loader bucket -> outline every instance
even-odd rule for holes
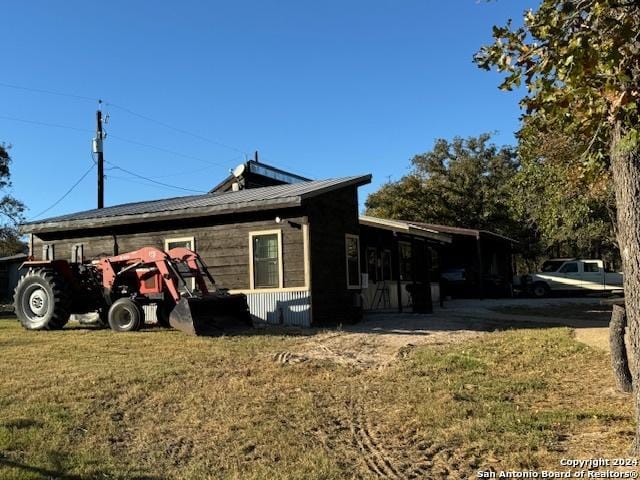
[[[191,335],[212,335],[219,334],[226,330],[251,327],[252,323],[245,295],[239,294],[237,295],[209,295],[202,297],[183,298],[176,304],[169,317],[169,322],[172,327]]]

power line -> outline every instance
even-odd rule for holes
[[[230,145],[181,128],[176,127],[143,114],[136,112],[129,108],[107,101],[103,101],[105,105],[121,110],[129,114],[164,127],[182,134],[194,137],[206,142],[214,144],[248,156],[247,151]],[[0,86],[15,89],[32,92],[78,99],[94,102],[100,102],[99,98],[48,90],[28,87],[0,82]]]
[[[124,142],[153,149],[181,157],[194,160],[211,165],[215,165],[227,168],[227,165],[221,164],[223,163],[208,160],[195,156],[178,152],[172,150],[138,141],[129,139],[108,133],[108,137],[114,139]]]
[[[202,135],[185,130],[181,128],[175,127],[166,123],[136,112],[128,108],[109,102],[104,102],[108,106],[114,107],[132,115],[156,124],[185,135],[191,136],[210,143],[235,151],[244,155],[249,155],[246,151],[227,144],[216,140],[211,139]]]
[[[80,128],[71,126],[52,123],[45,122],[14,117],[4,115],[0,115],[0,119],[15,121],[43,126],[58,128],[73,130],[78,131],[85,133],[93,133],[93,131],[88,129]]]
[[[111,134],[108,134],[109,138],[113,138],[120,141],[137,145],[153,149],[174,155],[194,160],[205,163],[209,165],[216,165],[227,168],[228,164],[212,161],[191,155],[185,154],[150,144],[145,143]],[[0,115],[0,119],[14,121],[42,126],[72,130],[87,133],[94,133],[94,131],[87,129],[65,125],[39,121],[15,117],[3,115]],[[233,161],[236,157],[230,161]]]
[[[191,175],[205,171],[211,169],[217,165],[209,165],[200,168],[188,170],[181,171],[169,174],[156,176],[151,176],[147,178],[154,179],[173,178],[178,176]],[[238,159],[243,157],[237,156],[229,160],[230,163]]]
[[[203,194],[208,192],[186,188],[157,181],[128,170],[121,167],[117,165],[112,162],[105,160],[105,163],[112,165],[116,169],[143,180],[159,185],[166,187],[185,191],[194,193],[198,193]]]
[[[0,86],[15,89],[33,92],[66,97],[79,99],[97,102],[99,99],[91,97],[73,94],[41,89],[27,87],[11,84],[0,82]]]
[[[55,202],[50,206],[36,215],[28,219],[31,221],[47,212],[56,206],[74,190],[84,179],[93,169],[95,165],[91,165],[91,166],[72,186]]]

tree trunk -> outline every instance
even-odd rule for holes
[[[630,151],[621,145],[621,138],[625,133],[619,123],[613,127],[610,157],[616,196],[617,212],[618,238],[624,275],[625,304],[627,317],[627,327],[629,331],[631,356],[629,361],[632,378],[634,403],[636,415],[636,439],[634,445],[634,454],[640,453],[640,153],[637,147]]]
[[[632,380],[629,368],[627,351],[625,341],[626,319],[626,315],[624,307],[614,304],[609,328],[610,334],[611,361],[617,385],[619,390],[626,393],[632,392]]]

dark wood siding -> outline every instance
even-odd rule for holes
[[[311,273],[313,318],[314,324],[334,324],[354,321],[354,298],[360,291],[347,289],[346,258],[346,233],[358,235],[359,229],[357,191],[356,187],[349,187],[309,200],[307,204],[310,228]]]
[[[194,237],[197,251],[209,266],[214,277],[219,285],[231,289],[249,289],[249,233],[254,231],[278,229],[282,230],[284,287],[304,287],[304,258],[302,225],[307,220],[297,211],[264,212],[260,215],[240,215],[175,222],[136,225],[91,231],[60,232],[34,235],[33,254],[37,259],[41,259],[43,243],[55,244],[55,258],[71,260],[72,245],[79,243],[84,244],[84,256],[86,260],[114,254],[114,235],[117,242],[119,254],[146,246],[154,246],[164,250],[165,239],[171,238]],[[279,225],[275,221],[275,216],[280,216],[283,220]]]

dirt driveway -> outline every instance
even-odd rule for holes
[[[444,308],[437,308],[432,315],[404,313],[370,313],[358,324],[344,326],[338,329],[309,331],[289,350],[276,354],[273,360],[284,363],[295,363],[313,359],[370,368],[383,368],[418,345],[441,345],[455,343],[480,336],[493,331],[517,327],[528,328],[544,325],[565,325],[575,328],[576,338],[580,341],[599,348],[608,348],[608,333],[607,329],[610,307],[600,307],[600,299],[584,298],[537,300],[527,299],[477,300],[457,300],[448,302]]]

